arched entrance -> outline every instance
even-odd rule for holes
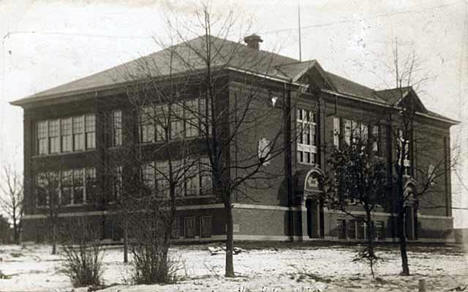
[[[305,176],[304,181],[304,185],[303,189],[304,191],[302,199],[306,209],[306,220],[307,236],[310,238],[319,238],[324,237],[324,223],[323,202],[320,198],[321,186],[320,188],[319,178],[323,176],[323,174],[321,170],[317,168],[314,168],[309,170]],[[303,236],[305,233],[303,230]]]

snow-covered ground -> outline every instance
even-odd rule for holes
[[[105,249],[104,282],[109,287],[103,290],[107,292],[128,291],[260,291],[265,292],[286,291],[417,291],[419,279],[425,279],[427,291],[468,291],[468,253],[464,253],[462,248],[433,246],[423,247],[410,247],[409,257],[412,276],[406,277],[398,276],[400,269],[400,261],[397,247],[379,247],[379,255],[384,259],[377,267],[377,277],[374,281],[369,275],[369,269],[365,264],[352,261],[356,253],[357,247],[277,244],[256,249],[254,244],[249,244],[244,251],[235,256],[235,267],[237,278],[227,279],[223,277],[224,261],[224,254],[211,255],[206,245],[180,246],[171,249],[172,256],[179,259],[181,268],[179,272],[181,279],[177,284],[168,285],[134,286],[129,285],[130,271],[131,267],[122,263],[122,247],[110,247]],[[61,256],[50,256],[50,246],[35,245],[17,246],[0,246],[0,271],[10,279],[0,279],[0,291],[72,291],[71,283],[66,276],[61,273]],[[74,291],[87,291],[87,289],[78,289]]]

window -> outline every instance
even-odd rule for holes
[[[116,146],[121,146],[122,144],[122,111],[118,110],[114,110],[116,111],[112,111],[112,141],[111,145],[115,147]]]
[[[46,121],[42,121],[37,123],[37,150],[38,154],[48,154],[48,122]]]
[[[123,190],[122,173],[122,166],[118,166],[113,168],[112,175],[112,193],[113,197],[110,201],[117,201],[122,195]]]
[[[69,152],[73,151],[73,147],[72,126],[72,118],[68,118],[66,119],[62,119],[61,122],[61,136],[62,152]]]
[[[180,217],[175,217],[172,225],[171,236],[173,239],[177,239],[180,238]]]
[[[73,117],[73,130],[74,150],[76,151],[80,150],[84,150],[84,120],[83,116],[79,116],[77,117]]]
[[[185,137],[196,137],[200,134],[198,132],[199,126],[197,117],[198,113],[198,100],[196,99],[194,100],[186,101],[185,106]]]
[[[200,194],[205,196],[211,194],[212,186],[212,172],[211,170],[210,159],[206,157],[200,159]]]
[[[344,119],[344,142],[348,145],[352,144],[351,143],[352,129],[352,124],[351,120]]]
[[[334,117],[333,120],[333,145],[337,148],[339,149],[340,147],[340,136],[341,132],[340,125],[340,118],[338,117]]]
[[[210,216],[202,216],[200,219],[200,235],[205,238],[207,237],[211,237],[212,233],[212,217]]]
[[[346,239],[346,220],[342,219],[338,219],[337,222],[337,234],[339,239]]]
[[[177,104],[172,104],[171,107],[170,132],[170,137],[171,139],[175,139],[183,137],[184,127],[184,119],[183,115],[184,113],[183,108],[181,105]]]
[[[96,145],[95,136],[95,114],[85,115],[85,122],[86,142],[86,149],[94,149]]]
[[[48,205],[47,179],[45,174],[41,173],[36,176],[36,203],[37,207],[44,207]]]
[[[199,99],[200,105],[199,109],[200,113],[201,128],[203,132],[204,135],[211,135],[212,129],[212,121],[211,104],[209,100],[207,103],[207,100],[203,98]]]
[[[378,238],[376,239],[383,240],[385,237],[385,226],[384,221],[376,221],[375,224],[374,228],[375,236]]]
[[[147,143],[154,142],[154,109],[150,106],[146,106],[141,108],[141,110],[139,118],[139,123],[140,141],[143,143]]]
[[[97,181],[96,170],[95,168],[88,168],[85,170],[86,182],[85,180],[86,186],[85,184],[86,190],[85,195],[83,201],[86,202],[96,202],[97,197],[96,196]]]
[[[195,217],[185,217],[184,220],[184,229],[185,237],[188,238],[194,238],[195,236]]]
[[[297,112],[296,122],[298,139],[297,144],[297,162],[304,164],[315,164],[317,161],[316,136],[316,115],[311,111],[303,109],[298,109]]]
[[[185,195],[188,196],[196,196],[199,194],[200,188],[199,164],[194,161],[189,161],[186,163],[190,166],[188,170],[186,171],[185,176]]]
[[[74,170],[73,171],[73,204],[83,204],[84,202],[84,194],[85,196],[84,187],[84,169],[76,169]]]
[[[355,239],[356,237],[356,220],[349,220],[347,223],[347,238],[350,239]]]
[[[399,137],[398,138],[398,145],[397,154],[398,164],[401,165],[401,160],[403,157],[403,174],[409,176],[410,174],[411,169],[410,154],[410,142],[409,138],[405,136],[402,130],[399,130],[398,133]]]
[[[377,153],[378,155],[380,152],[380,135],[379,126],[377,125],[373,125],[372,128],[373,145],[372,147],[373,151]]]
[[[80,151],[87,149],[92,149],[96,147],[95,134],[95,114],[89,114],[85,116],[84,115],[60,119],[41,121],[37,122],[36,126],[37,136],[37,154],[41,155],[48,154],[54,154],[63,152]]]
[[[160,161],[156,162],[156,170],[157,168],[156,177],[156,184],[157,194],[160,196],[164,197],[169,198],[170,194],[169,177],[169,166],[167,161],[158,162]]]
[[[159,105],[155,107],[156,121],[155,119],[156,125],[156,141],[165,141],[166,139],[167,120],[168,116],[168,106],[166,105]]]
[[[49,145],[50,149],[49,153],[56,153],[60,152],[60,142],[59,129],[60,120],[50,120],[48,124],[49,128],[48,136],[49,140]]]
[[[153,193],[155,190],[155,181],[154,162],[149,162],[151,163],[147,163],[142,166],[142,176],[143,184],[149,193]]]
[[[71,170],[67,170],[62,172],[61,177],[61,189],[62,193],[61,194],[61,204],[64,205],[68,205],[72,204],[73,188],[73,171]]]

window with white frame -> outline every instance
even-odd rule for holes
[[[169,198],[170,194],[169,175],[169,165],[167,161],[157,161],[156,164],[156,187],[157,195],[162,197]]]
[[[155,175],[154,162],[149,162],[142,165],[142,180],[143,184],[150,193],[153,193],[155,190]]]
[[[120,199],[122,195],[123,190],[123,186],[122,173],[123,169],[122,166],[117,166],[112,169],[112,195],[111,202],[114,202]]]
[[[314,112],[304,109],[297,109],[296,123],[297,137],[297,160],[299,163],[311,165],[317,163],[316,131],[316,116]]]
[[[197,99],[193,99],[195,100],[189,100],[185,102],[185,137],[197,137],[199,134],[198,130],[199,130],[198,116],[199,112],[198,105],[199,100]]]
[[[411,171],[410,150],[410,140],[407,134],[404,133],[403,130],[399,129],[398,132],[398,145],[397,154],[398,164],[401,165],[401,161],[403,157],[403,174],[408,176],[411,175]]]
[[[85,170],[83,169],[74,169],[73,172],[73,204],[78,205],[83,204],[85,201],[85,193],[84,174]],[[91,193],[91,190],[89,184],[88,187],[88,192]]]
[[[155,141],[154,136],[155,131],[154,120],[154,108],[150,106],[145,106],[140,109],[139,120],[139,130],[140,142],[145,143],[150,143]]]
[[[85,190],[84,201],[87,202],[95,202],[97,198],[97,180],[96,169],[94,168],[86,168],[85,171]]]
[[[68,205],[72,204],[73,188],[73,170],[66,170],[61,172],[61,203],[64,205]]]
[[[200,191],[200,177],[199,164],[195,161],[186,161],[188,169],[185,173],[185,196],[195,196],[199,195]]]
[[[62,152],[69,152],[73,151],[73,147],[72,126],[72,118],[61,119],[61,140]]]
[[[36,152],[38,155],[53,154],[76,151],[81,151],[87,149],[93,149],[96,147],[95,140],[95,114],[87,114],[85,119],[85,115],[59,119],[39,121],[36,124],[36,131],[37,147]]]
[[[44,154],[48,154],[48,121],[41,121],[37,123],[37,153],[41,155]]]
[[[73,117],[73,131],[74,149],[75,151],[84,150],[84,116],[76,116],[78,117]]]
[[[89,115],[85,115],[85,133],[86,145],[86,149],[94,149],[96,146],[95,123],[96,125],[95,115],[93,114],[87,114]]]
[[[85,204],[88,198],[93,196],[96,186],[96,172],[95,168],[79,169],[74,169],[64,170],[60,172],[43,172],[36,175],[36,203],[37,207],[46,207],[50,203],[65,206],[78,205]],[[85,174],[86,176],[86,185],[85,182]]]
[[[111,124],[112,122],[112,135],[111,146],[115,147],[117,146],[121,146],[122,144],[122,111],[120,110],[114,110],[111,115],[112,119]]]
[[[59,153],[60,151],[60,134],[59,136],[60,130],[60,120],[56,119],[57,120],[50,120],[48,123],[49,129],[48,133],[49,143],[49,152],[52,153]]]
[[[184,108],[179,104],[172,104],[170,107],[171,112],[170,121],[170,137],[171,139],[175,139],[182,138],[184,134]]]

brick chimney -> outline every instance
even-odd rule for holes
[[[249,48],[253,48],[254,49],[259,50],[259,43],[264,41],[260,38],[261,37],[255,34],[251,34],[253,35],[246,36],[244,39],[245,42]]]

